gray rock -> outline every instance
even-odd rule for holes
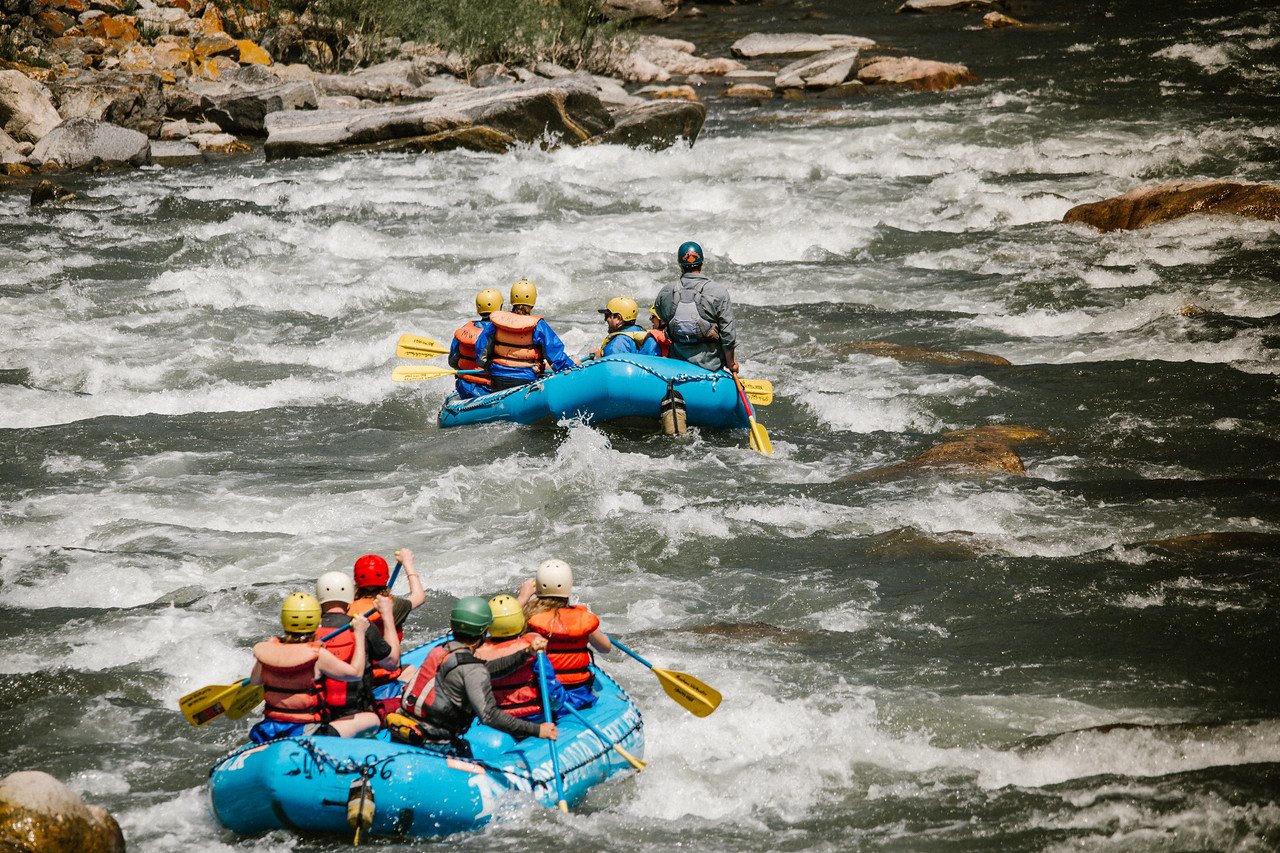
[[[774,34],[754,33],[740,39],[731,46],[731,51],[734,55],[750,58],[760,56],[811,54],[849,47],[869,48],[875,44],[874,40],[856,36],[839,34],[831,35],[822,35],[802,33],[780,33]]]
[[[31,156],[43,163],[55,162],[67,168],[79,168],[95,165],[145,165],[150,157],[150,142],[145,135],[135,130],[121,127],[87,117],[78,117],[67,120],[49,132],[36,145]]]
[[[266,131],[266,116],[276,112],[315,108],[317,104],[316,87],[308,81],[284,81],[262,88],[247,88],[234,84],[224,89],[215,86],[192,88],[200,93],[202,110],[207,117],[217,123],[222,130],[254,135],[263,135]]]
[[[167,122],[162,125],[160,132],[160,138],[164,140],[178,140],[186,138],[192,132],[190,124],[185,118],[180,120]]]
[[[676,99],[648,101],[619,110],[613,114],[614,127],[592,139],[591,143],[608,144],[618,144],[662,150],[668,148],[683,139],[690,147],[697,137],[706,118],[706,106],[700,102]]]
[[[15,70],[1,70],[0,75],[0,128],[15,140],[36,143],[60,123],[63,119],[54,106],[50,92],[46,87]]]
[[[918,13],[948,11],[989,10],[1003,5],[992,0],[908,0],[895,11],[899,13]]]
[[[317,100],[317,109],[324,110],[360,109],[363,103],[360,99],[353,96],[320,96]]]
[[[0,128],[0,162],[17,162],[21,159],[26,159],[19,151],[19,143],[15,140],[2,128]],[[11,155],[14,159],[8,159]]]
[[[60,112],[66,118],[87,117],[136,130],[149,136],[158,135],[165,116],[166,106],[161,77],[157,74],[145,72],[138,73],[118,70],[102,71],[85,70],[75,74],[61,77],[52,86],[53,95],[57,98]]]
[[[186,141],[174,140],[164,140],[151,142],[151,159],[153,163],[167,166],[178,165],[184,165],[203,161],[205,157],[200,148]]]
[[[854,47],[828,51],[819,55],[799,60],[784,67],[779,71],[774,84],[780,88],[825,88],[838,85],[848,79],[853,72],[860,50]]]
[[[490,63],[478,67],[472,72],[471,83],[475,88],[486,88],[494,86],[508,85],[518,82],[508,67],[500,63]]]
[[[535,64],[532,70],[540,76],[551,79],[557,79],[562,77],[569,76],[575,72],[554,63],[543,61]]]
[[[316,90],[319,95],[334,96],[350,96],[363,99],[380,101],[397,100],[413,96],[414,91],[424,84],[436,70],[434,63],[424,59],[402,59],[381,63],[348,75],[315,75]]]
[[[744,69],[742,70],[729,72],[725,77],[727,82],[754,82],[761,83],[766,81],[771,85],[776,77],[776,72],[761,70]]]
[[[612,78],[594,74],[593,79],[596,84],[601,101],[609,107],[616,107],[631,106],[648,101],[642,98],[629,94],[621,82]]]
[[[614,123],[601,101],[593,81],[587,75],[576,75],[554,81],[540,81],[484,90],[473,90],[445,95],[428,102],[354,110],[334,110],[274,113],[268,117],[265,152],[268,159],[322,155],[346,149],[375,146],[381,148],[414,147],[422,140],[467,128],[482,126],[515,142],[534,142],[550,136],[572,146],[609,129]]]
[[[755,99],[769,99],[774,97],[773,90],[769,86],[752,83],[738,83],[726,89],[723,95],[729,97]]]
[[[437,75],[432,77],[414,91],[408,99],[415,100],[427,100],[445,95],[471,91],[473,87],[450,75]]]

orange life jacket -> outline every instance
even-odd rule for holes
[[[652,329],[648,333],[654,340],[658,347],[660,357],[670,357],[671,349],[671,342],[665,331],[660,329]]]
[[[348,608],[348,614],[352,616],[362,615],[372,610],[375,611],[367,617],[370,624],[381,630],[381,613],[376,610],[376,598],[362,598],[354,600]],[[398,665],[394,670],[388,670],[378,666],[376,662],[369,661],[368,666],[372,669],[373,686],[376,687],[390,682],[397,679],[403,667]],[[403,628],[397,625],[396,632],[398,639],[403,640]]]
[[[254,645],[253,654],[261,665],[261,675],[264,687],[265,719],[283,722],[319,722],[325,720],[327,709],[316,678],[316,663],[321,645],[317,640],[304,643],[285,643],[277,636]]]
[[[320,680],[322,686],[324,702],[328,707],[331,718],[343,717],[363,709],[362,688],[362,681],[347,681],[336,678],[331,678],[322,674]],[[354,629],[349,629],[324,642],[322,646],[344,662],[350,663],[354,655],[355,644]],[[320,629],[325,633],[331,633],[336,627]]]
[[[540,695],[534,665],[535,657],[530,659],[505,676],[491,679],[492,690],[498,709],[516,717],[526,717],[541,712]],[[476,656],[482,660],[489,661],[508,656],[528,647],[532,632],[507,640],[487,641],[477,649]]]
[[[534,330],[542,317],[535,315],[522,315],[506,311],[492,312],[489,319],[494,324],[493,339],[492,362],[511,368],[526,368],[540,372],[543,355],[541,347],[534,343]]]
[[[566,687],[571,688],[591,683],[593,677],[589,669],[593,657],[588,646],[588,638],[599,626],[600,622],[597,616],[584,606],[574,605],[536,613],[528,619],[528,626],[548,639],[547,653],[559,681]]]
[[[468,322],[454,332],[454,338],[458,345],[458,361],[457,370],[471,370],[480,368],[477,358],[475,345],[482,328],[478,321],[473,320]],[[458,378],[475,384],[487,386],[492,385],[489,376],[471,375],[458,376]]]

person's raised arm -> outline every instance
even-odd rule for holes
[[[613,646],[608,636],[604,631],[598,629],[589,634],[588,641],[593,648],[598,651],[604,653],[612,652]]]
[[[531,578],[524,581],[521,585],[516,596],[517,600],[522,607],[533,597],[536,589],[536,583],[535,579]]]
[[[426,602],[426,594],[420,578],[415,569],[413,552],[407,548],[403,548],[397,553],[406,573],[410,590],[408,598],[414,610]]]

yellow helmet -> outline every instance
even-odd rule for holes
[[[513,306],[520,305],[534,306],[537,298],[537,289],[533,282],[527,279],[522,278],[514,283],[511,287],[510,294],[510,301]]]
[[[301,634],[307,634],[315,632],[321,623],[321,615],[320,604],[314,596],[301,592],[295,592],[286,597],[282,603],[280,615],[281,624],[286,633]]]
[[[609,300],[605,309],[601,309],[600,313],[611,314],[619,314],[624,321],[632,321],[636,320],[639,310],[638,304],[635,300],[628,297],[619,296]]]
[[[490,636],[496,639],[504,639],[518,636],[524,632],[526,625],[523,609],[516,598],[508,594],[499,594],[490,599],[488,603],[493,616],[493,621],[489,629]]]
[[[502,309],[503,305],[503,297],[500,291],[492,288],[488,288],[478,292],[475,299],[476,309],[478,314],[488,314]]]

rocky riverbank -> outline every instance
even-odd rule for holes
[[[853,34],[753,33],[733,45],[732,57],[702,57],[693,42],[628,32],[593,52],[581,70],[544,62],[516,68],[494,63],[476,66],[436,46],[385,38],[373,40],[310,13],[272,12],[264,0],[230,5],[206,0],[22,0],[0,20],[0,173],[19,177],[64,169],[191,163],[213,155],[263,149],[269,159],[370,148],[506,150],[514,145],[616,143],[657,148],[695,141],[705,118],[707,99],[804,99],[806,93],[843,97],[902,87],[937,91],[977,80],[965,66],[914,59]],[[606,12],[632,22],[669,17],[680,8],[676,0],[610,0]]]

